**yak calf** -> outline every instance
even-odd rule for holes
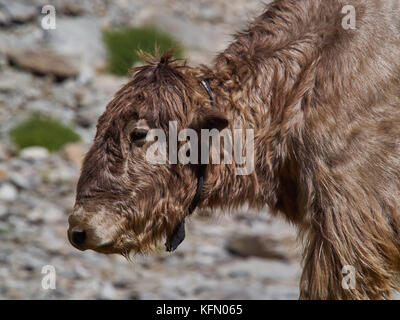
[[[77,188],[76,204],[70,217],[69,240],[80,250],[92,249],[98,252],[123,254],[147,252],[157,243],[166,238],[168,250],[174,250],[184,238],[184,219],[195,207],[233,209],[246,204],[257,210],[268,206],[273,214],[282,215],[297,227],[304,246],[300,299],[363,299],[390,298],[390,292],[398,287],[400,261],[400,0],[281,0],[270,3],[263,14],[252,21],[246,30],[237,34],[233,43],[217,57],[212,65],[191,68],[182,62],[174,60],[170,51],[159,58],[146,58],[147,64],[132,70],[132,79],[117,92],[98,122],[94,143],[85,158]],[[254,133],[254,170],[248,175],[236,175],[236,164],[155,164],[146,161],[146,151],[153,144],[146,138],[150,129],[159,128],[168,133],[169,121],[175,121],[178,129],[190,128],[198,133],[203,129],[252,129]],[[347,266],[355,268],[355,288],[342,287],[342,269]]]

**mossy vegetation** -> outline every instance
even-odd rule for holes
[[[137,52],[140,50],[154,55],[157,50],[162,53],[168,49],[175,48],[174,52],[175,58],[181,58],[183,54],[183,47],[179,42],[170,35],[151,26],[133,28],[129,27],[115,29],[103,30],[103,38],[108,51],[108,63],[109,71],[117,75],[123,76],[127,74],[130,68],[136,63],[141,61],[141,60]]]
[[[32,146],[40,146],[52,151],[58,151],[65,145],[68,143],[76,142],[80,140],[80,136],[72,129],[58,121],[44,115],[38,114],[33,114],[31,117],[20,123],[10,130],[10,136],[13,143],[20,149]]]

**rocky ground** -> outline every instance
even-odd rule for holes
[[[66,236],[67,217],[73,207],[75,187],[81,159],[93,136],[97,119],[114,93],[126,80],[107,74],[104,70],[106,54],[101,39],[101,28],[113,25],[137,25],[152,23],[173,34],[184,43],[189,60],[193,63],[207,63],[231,41],[231,34],[244,26],[248,18],[263,9],[263,2],[254,0],[200,0],[121,0],[47,1],[43,0],[19,1],[0,0],[0,298],[5,299],[204,299],[294,299],[298,298],[299,258],[293,229],[282,221],[271,218],[267,212],[255,213],[245,209],[229,215],[202,213],[193,216],[187,224],[187,238],[176,252],[135,257],[133,263],[119,256],[105,256],[90,252],[79,252],[69,244]],[[41,148],[35,147],[17,152],[10,142],[8,132],[10,128],[33,111],[40,111],[73,126],[82,137],[83,143],[68,145],[62,152],[50,153]],[[57,11],[56,30],[44,30],[40,27],[41,7],[46,4],[53,4]],[[56,289],[42,289],[42,267],[52,264],[56,271]]]

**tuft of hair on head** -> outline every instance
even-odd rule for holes
[[[175,48],[171,48],[167,50],[162,54],[159,54],[160,50],[158,46],[156,46],[154,55],[148,52],[145,52],[141,50],[138,50],[137,53],[141,60],[146,64],[156,70],[158,69],[162,69],[170,67],[178,68],[186,66],[186,60],[182,59],[174,58]],[[143,69],[143,66],[133,67],[129,72],[129,74],[132,75],[139,71]]]
[[[178,60],[173,58],[175,49],[173,48],[171,48],[166,51],[165,51],[163,55],[161,55],[159,59],[158,66],[159,67],[167,66],[170,63],[172,63]]]

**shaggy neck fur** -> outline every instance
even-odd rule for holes
[[[288,212],[286,216],[289,220],[300,223],[303,218],[303,211],[294,200],[297,192],[298,170],[296,163],[290,159],[290,139],[302,130],[301,124],[304,114],[302,108],[303,100],[307,100],[315,78],[315,70],[324,41],[334,35],[327,33],[321,35],[315,31],[324,27],[311,22],[319,21],[316,17],[330,16],[332,12],[322,10],[316,1],[297,6],[289,2],[274,2],[265,13],[253,21],[247,30],[235,36],[235,41],[228,49],[218,56],[213,66],[209,68],[203,66],[203,72],[209,79],[215,98],[217,107],[223,110],[231,121],[231,129],[238,126],[243,129],[250,128],[255,131],[255,172],[247,176],[237,176],[234,169],[236,164],[209,168],[204,206],[235,208],[246,203],[252,207],[260,209],[267,204],[273,212],[283,209]],[[234,200],[227,203],[224,199],[228,198]]]

